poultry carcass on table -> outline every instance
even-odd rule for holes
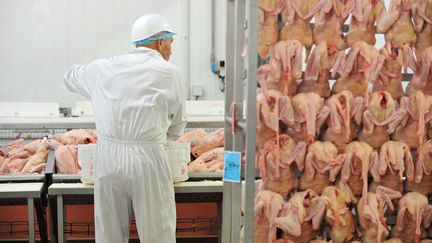
[[[344,23],[353,9],[354,5],[353,1],[347,0],[322,0],[314,8],[309,15],[305,16],[307,19],[311,14],[315,19],[315,27],[313,31],[314,43],[318,44],[322,42],[326,42],[329,48],[333,49],[335,53],[336,52],[343,50],[347,47],[342,34],[342,27]]]
[[[426,196],[432,195],[432,173],[431,175],[432,169],[432,140],[428,140],[427,142],[422,144],[417,150],[417,159],[415,164],[414,177],[414,181],[406,180],[406,191],[412,191],[419,192]]]
[[[413,179],[414,166],[412,157],[409,146],[405,143],[398,141],[388,141],[381,146],[378,163],[372,163],[370,166],[370,173],[373,178],[373,180],[370,185],[369,191],[374,192],[376,191],[377,186],[384,186],[391,189],[396,191],[403,192],[403,179],[406,175],[408,181],[412,181]]]
[[[189,132],[185,133],[176,140],[179,142],[190,142],[191,146],[191,151],[192,151],[194,147],[195,147],[199,140],[203,138],[208,135],[206,131],[204,129],[200,128]]]
[[[357,41],[351,48],[347,55],[339,54],[332,74],[334,78],[336,72],[340,73],[340,78],[335,83],[331,90],[333,94],[339,93],[344,90],[348,90],[355,96],[364,96],[366,100],[368,96],[368,83],[376,81],[384,62],[384,58],[375,47],[362,41]]]
[[[13,159],[7,158],[6,160],[5,158],[4,165],[6,167],[0,168],[0,175],[3,171],[3,174],[20,174],[24,167],[27,163],[29,159],[28,158],[24,159],[16,158],[18,159]]]
[[[402,75],[403,57],[404,59],[403,50],[400,48],[393,47],[387,42],[384,47],[380,51],[380,53],[385,59],[377,80],[373,84],[373,91],[385,91],[390,93],[393,99],[398,100],[403,96],[404,92],[402,86]]]
[[[3,146],[4,145],[0,144],[0,157],[4,159],[5,157],[6,159],[7,154],[3,148]]]
[[[46,163],[47,163],[48,153],[48,144],[46,143],[46,139],[43,139],[38,148],[36,152],[30,157],[29,157],[27,162],[24,167],[21,171],[21,173],[26,174],[38,173],[45,169]]]
[[[366,194],[368,190],[368,179],[369,165],[378,162],[378,153],[374,151],[372,147],[366,143],[355,141],[353,141],[346,146],[344,151],[346,156],[340,175],[339,183],[338,184],[341,190],[348,196],[349,196],[353,203],[357,203],[357,201],[361,196]]]
[[[324,142],[316,141],[310,145],[309,144],[308,151],[306,157],[304,174],[300,179],[300,189],[305,190],[309,189],[314,191],[320,194],[324,188],[332,184],[341,170],[345,158],[345,154],[338,154],[337,148],[330,142]]]
[[[306,58],[308,57],[313,44],[313,33],[309,23],[313,16],[309,15],[309,14],[319,2],[319,0],[281,0],[285,2],[281,12],[282,20],[283,25],[279,36],[279,40],[290,40],[294,39],[300,41],[306,49]],[[308,15],[308,18],[304,18]]]
[[[278,26],[277,19],[278,15],[283,7],[284,1],[280,0],[259,0],[259,12],[258,35],[258,53],[262,59],[266,59],[268,54],[270,50],[273,46],[278,40]]]
[[[315,141],[315,137],[320,130],[325,121],[329,117],[330,111],[328,107],[324,106],[324,99],[317,94],[313,92],[309,92],[307,93],[300,93],[296,95],[292,98],[292,105],[294,113],[290,113],[286,115],[288,121],[290,121],[285,123],[288,124],[287,133],[291,137],[297,142],[305,141],[308,143]]]
[[[413,46],[416,41],[416,32],[415,34],[412,18],[414,10],[413,6],[417,0],[391,0],[390,5],[388,11],[382,12],[377,21],[377,32],[385,34],[385,38],[386,42],[391,43],[395,47]]]
[[[432,119],[432,96],[425,95],[420,91],[415,91],[408,97],[402,97],[400,104],[401,108],[406,110],[404,118],[396,129],[392,136],[392,140],[402,141],[408,144],[411,149],[415,149],[426,141],[426,132],[429,127],[429,123]]]
[[[264,90],[276,90],[280,92],[284,95],[289,95],[291,96],[295,94],[297,89],[297,80],[301,78],[302,74],[302,55],[303,45],[297,40],[289,40],[287,41],[280,41],[276,43],[272,49],[272,55],[269,63],[258,68],[258,81],[263,89]]]
[[[224,129],[222,128],[213,132],[202,138],[197,142],[195,146],[191,151],[192,154],[197,158],[206,152],[214,148],[219,147],[223,147],[224,145]]]
[[[58,147],[55,151],[56,165],[57,173],[66,174],[75,174],[79,173],[81,169],[80,168],[78,163],[77,146],[75,145],[63,145]]]
[[[325,98],[330,96],[330,90],[328,74],[329,71],[333,65],[331,55],[334,55],[328,47],[326,42],[322,42],[316,46],[308,58],[304,77],[298,88],[298,93],[310,92],[314,92]]]
[[[283,208],[284,204],[283,198],[280,194],[267,190],[261,190],[255,197],[255,208],[254,237],[254,243],[266,243],[271,242],[273,237],[271,233],[270,228],[271,224],[275,218],[279,216]]]
[[[373,93],[370,99],[369,104],[366,110],[363,114],[363,128],[359,136],[359,141],[365,142],[371,145],[374,149],[378,149],[382,144],[389,140],[390,136],[394,131],[404,117],[406,112],[403,108],[397,108],[397,104],[388,92],[383,92],[379,91]]]
[[[345,145],[352,141],[357,135],[356,126],[361,124],[362,115],[364,106],[363,98],[359,96],[357,97],[353,97],[352,93],[346,90],[332,96],[326,100],[325,105],[329,108],[330,112],[329,118],[327,119],[327,123],[328,127],[325,132],[323,138],[324,141],[330,141],[337,147],[339,152],[343,152]]]
[[[383,0],[356,0],[354,8],[352,12],[352,18],[349,26],[349,30],[347,34],[346,39],[348,46],[353,46],[355,42],[359,41],[363,41],[370,45],[375,45],[376,40],[375,37],[375,23],[378,18],[385,9],[384,2]]]
[[[218,147],[210,150],[206,152],[188,164],[188,172],[221,172],[223,171],[224,161],[224,148],[222,147]]]
[[[84,129],[75,129],[77,130],[73,130],[63,133],[64,134],[49,135],[48,138],[57,140],[65,145],[87,144],[92,143],[96,143],[96,139],[92,133]]]
[[[32,155],[35,154],[39,147],[43,142],[42,139],[37,139],[30,142],[26,144],[23,139],[18,139],[16,140],[11,142],[7,144],[8,151],[7,156],[10,160],[19,159],[24,159],[28,158]]]
[[[339,189],[333,186],[329,186],[324,189],[318,202],[314,209],[311,212],[311,216],[316,215],[316,222],[313,221],[314,229],[319,229],[323,216],[325,217],[326,221],[331,228],[329,233],[331,240],[335,243],[350,242],[354,234],[355,229],[356,225],[351,210],[347,206],[348,199],[346,195]]]
[[[415,45],[416,53],[421,54],[424,50],[432,45],[432,0],[419,0],[414,4],[413,9],[414,28],[417,34],[417,40]]]
[[[419,56],[416,62],[412,57],[407,59],[411,60],[409,63],[409,67],[415,71],[412,78],[408,85],[406,90],[406,94],[409,95],[415,91],[420,90],[426,95],[432,95],[432,70],[431,66],[432,60],[432,46],[425,49]],[[407,53],[412,55],[412,52],[408,51]]]
[[[388,237],[389,233],[387,226],[385,214],[385,204],[394,212],[394,207],[391,200],[403,197],[400,192],[392,190],[388,188],[379,186],[376,190],[376,193],[370,192],[366,192],[361,198],[358,203],[357,208],[357,212],[359,219],[360,225],[362,229],[361,236],[362,234],[362,242],[374,243],[372,242],[380,243],[384,241]]]
[[[271,225],[273,240],[276,240],[276,234],[277,228],[282,229],[283,233],[281,238],[285,240],[290,240],[297,243],[306,243],[313,239],[317,233],[317,229],[320,225],[312,225],[322,219],[322,215],[311,215],[312,211],[319,202],[319,195],[315,192],[311,190],[305,190],[307,191],[297,192],[293,194],[285,205],[279,217],[274,219]]]
[[[419,243],[420,239],[424,239],[427,237],[425,228],[426,229],[431,225],[432,217],[432,206],[428,204],[428,200],[427,197],[420,193],[416,192],[409,192],[404,195],[399,201],[397,217],[395,226],[391,229],[391,236],[394,237],[399,238],[405,243]]]
[[[264,182],[264,189],[279,193],[284,197],[290,192],[298,188],[298,180],[294,172],[293,162],[295,162],[299,170],[303,170],[304,166],[304,159],[306,151],[306,147],[305,143],[301,142],[297,144],[286,134],[281,134],[278,138],[274,138],[266,142],[263,149],[259,152],[258,167],[260,170],[260,175]]]

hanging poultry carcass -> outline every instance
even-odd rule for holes
[[[287,41],[280,41],[276,43],[272,49],[272,55],[269,63],[258,68],[258,81],[264,90],[276,90],[282,93],[284,96],[289,95],[291,96],[295,94],[297,89],[297,80],[301,78],[302,74],[302,54],[303,46],[298,40],[289,40]]]
[[[319,0],[281,0],[285,2],[284,6],[281,11],[282,21],[282,28],[279,36],[279,40],[296,40],[300,41],[302,45],[306,48],[306,60],[308,57],[313,44],[313,33],[309,23],[313,16],[308,14],[318,5]]]
[[[324,99],[317,94],[313,92],[309,92],[307,93],[300,93],[294,96],[291,101],[294,113],[287,113],[285,117],[289,122],[285,122],[288,126],[287,130],[287,134],[297,142],[301,142],[304,141],[308,143],[315,141],[315,137],[319,132],[322,126],[328,117],[330,113],[329,107],[324,106]]]
[[[347,55],[338,55],[338,59],[335,64],[334,70],[332,75],[335,77],[335,72],[340,73],[340,78],[335,83],[331,90],[333,94],[339,93],[344,90],[348,90],[355,96],[363,96],[366,100],[368,97],[368,82],[375,82],[378,78],[379,74],[384,63],[384,58],[375,47],[362,41],[357,41],[351,48]]]
[[[408,192],[399,201],[397,217],[395,226],[391,229],[391,236],[394,237],[399,238],[405,243],[419,243],[421,239],[427,238],[426,229],[431,225],[432,217],[432,206],[428,204],[428,199],[423,194],[416,192]]]
[[[402,197],[402,193],[390,189],[385,187],[378,186],[376,189],[376,193],[371,192],[367,192],[362,196],[357,205],[357,212],[361,228],[362,242],[379,243],[383,242],[389,236],[389,232],[388,227],[386,221],[385,212],[385,208],[386,204],[393,212],[394,208],[392,201],[393,199],[397,199]]]
[[[352,12],[352,16],[351,21],[349,26],[349,30],[346,36],[346,40],[349,47],[353,46],[355,42],[359,41],[363,41],[370,45],[375,45],[376,40],[375,37],[375,22],[385,9],[384,2],[383,0],[358,0],[354,1],[355,6]]]
[[[352,199],[352,203],[357,203],[357,201],[360,197],[368,192],[368,180],[369,168],[370,164],[378,163],[378,153],[374,151],[372,147],[366,143],[355,141],[353,141],[346,146],[344,152],[346,155],[345,161],[340,174],[340,178],[338,184],[340,189],[348,196]]]
[[[326,42],[322,42],[316,46],[308,58],[305,72],[304,77],[302,81],[298,87],[298,92],[301,93],[310,92],[314,92],[320,95],[321,97],[326,98],[330,96],[330,90],[328,73],[333,65],[331,55],[334,55],[328,47]]]
[[[258,34],[258,53],[262,59],[266,59],[271,49],[278,40],[278,25],[277,21],[278,15],[283,7],[284,1],[280,0],[259,0],[258,4],[259,6],[259,11]]]
[[[320,227],[322,219],[325,218],[327,223],[330,228],[326,228],[330,231],[329,235],[331,240],[336,243],[349,242],[353,238],[356,225],[353,215],[350,209],[347,204],[349,200],[345,194],[339,189],[333,186],[329,186],[324,189],[320,197],[319,201],[311,212],[310,217],[315,217],[317,221],[313,222],[314,229],[316,230]]]
[[[396,129],[392,136],[392,140],[402,141],[408,144],[411,149],[415,149],[417,148],[426,141],[426,132],[430,126],[429,122],[432,120],[432,96],[425,95],[420,91],[415,91],[408,97],[402,97],[400,104],[401,108],[406,110],[404,118]]]
[[[321,0],[314,8],[309,15],[305,16],[306,19],[310,17],[310,16],[314,16],[315,20],[315,27],[313,31],[314,43],[318,44],[322,42],[326,42],[329,48],[333,49],[333,52],[338,52],[345,49],[347,46],[343,37],[342,32],[342,27],[349,15],[352,11],[354,7],[354,2],[351,0]]]
[[[287,124],[294,124],[294,112],[293,107],[291,103],[291,99],[287,96],[283,96],[279,91],[273,90],[260,89],[258,92],[257,97],[256,113],[257,117],[256,142],[257,151],[263,148],[265,143],[269,140],[273,138],[278,137],[280,133],[280,126],[279,122],[281,121]]]
[[[359,96],[355,97],[348,91],[346,90],[332,96],[326,100],[325,104],[330,110],[330,114],[327,120],[327,128],[323,136],[323,140],[332,142],[338,149],[339,152],[343,152],[345,145],[352,141],[357,135],[356,127],[361,124],[362,116],[364,109],[364,105],[363,98]]]
[[[414,28],[417,35],[417,40],[415,46],[416,53],[419,55],[428,47],[432,46],[432,0],[421,0],[416,1],[413,7],[413,11]]]
[[[422,91],[426,95],[432,95],[432,70],[431,66],[432,60],[432,46],[425,49],[419,56],[417,61],[412,57],[412,53],[411,51],[406,52],[411,55],[408,59],[409,59],[409,67],[414,70],[413,76],[407,87],[406,92],[408,96],[415,91],[418,90]]]
[[[373,93],[370,99],[368,106],[366,110],[363,114],[363,128],[359,135],[358,140],[367,143],[373,147],[374,149],[378,149],[384,143],[389,140],[390,136],[405,116],[406,110],[401,108],[397,108],[397,103],[391,96],[388,92],[383,92],[379,91]]]
[[[391,43],[395,47],[413,46],[417,39],[412,20],[414,10],[414,6],[418,0],[391,0],[389,9],[385,12],[380,15],[377,21],[377,33],[384,33],[386,42]]]
[[[294,172],[293,162],[295,162],[298,170],[303,170],[304,166],[304,159],[306,151],[306,147],[305,143],[301,142],[297,144],[286,134],[281,134],[278,138],[274,138],[266,142],[263,149],[259,152],[258,167],[260,170],[260,175],[264,183],[264,189],[273,191],[280,194],[285,198],[290,191],[298,189],[298,180]]]
[[[381,146],[378,163],[372,163],[370,166],[370,174],[372,175],[373,179],[368,190],[375,193],[377,186],[384,186],[391,189],[403,193],[403,180],[405,176],[411,182],[414,178],[414,166],[412,157],[409,146],[405,143],[398,141],[388,141]]]
[[[373,92],[380,91],[384,91],[389,92],[393,99],[398,100],[403,96],[404,92],[402,86],[402,69],[404,57],[403,50],[400,48],[393,47],[387,42],[384,47],[380,50],[380,54],[385,58],[383,66],[376,81],[373,84]]]
[[[428,197],[432,194],[432,139],[427,141],[417,148],[417,159],[415,163],[414,177],[414,181],[407,180],[405,186],[406,190],[409,191],[419,192]]]
[[[283,209],[284,203],[283,197],[279,194],[268,190],[259,191],[255,197],[255,205],[254,238],[254,243],[266,243],[271,242],[273,236],[271,230],[270,232],[271,223],[279,216]]]
[[[276,231],[278,228],[282,230],[282,239],[286,241],[289,240],[298,243],[306,243],[315,238],[318,232],[315,228],[319,228],[319,225],[312,225],[321,220],[323,215],[319,215],[319,214],[311,216],[312,210],[316,207],[319,202],[319,195],[315,192],[311,190],[305,190],[307,191],[297,192],[293,194],[285,205],[279,217],[274,219],[271,225],[271,232],[273,236],[273,240],[276,240]]]
[[[335,180],[339,173],[342,168],[345,157],[345,154],[338,154],[337,148],[330,142],[324,142],[316,141],[310,145],[309,145],[307,154],[306,156],[304,173],[300,180],[300,190],[312,190],[320,194],[324,188],[331,185]]]
[[[289,191],[298,188],[298,181],[294,173],[292,163],[296,162],[298,169],[302,170],[305,156],[306,146],[303,142],[295,143],[292,138],[285,134],[280,134],[279,123],[280,120],[287,123],[293,123],[293,108],[289,97],[283,96],[278,91],[270,90],[267,92],[263,91],[258,94],[257,101],[257,165],[260,170],[260,174],[265,184],[265,188],[279,193],[285,197]]]

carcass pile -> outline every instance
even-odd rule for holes
[[[391,0],[389,8],[385,7],[383,0],[259,0],[259,26],[258,54],[266,63],[258,68],[258,81],[260,88],[257,94],[256,165],[259,169],[262,180],[256,190],[254,242],[380,242],[429,242],[432,237],[432,206],[428,200],[432,192],[432,0]],[[404,91],[402,84],[402,74],[408,68],[414,71],[413,77]],[[385,34],[386,44],[377,48],[375,44],[376,31]],[[348,17],[352,17],[345,35],[342,29]],[[278,29],[278,19],[282,19],[282,28]],[[330,85],[329,79],[336,79],[334,85]],[[309,25],[314,18],[314,26]]]
[[[34,140],[26,144],[23,138],[11,142],[6,145],[7,150],[4,150],[0,145],[0,175],[15,174],[26,174],[43,173],[46,166],[49,150],[55,150],[56,164],[57,173],[66,174],[76,174],[80,172],[80,167],[77,160],[77,145],[80,144],[96,143],[97,138],[95,130],[86,130],[81,129],[77,130],[72,130],[65,133],[51,136],[51,134],[48,138],[38,139]]]
[[[43,172],[45,168],[47,162],[48,152],[49,147],[46,139],[39,139],[32,141],[28,143],[25,143],[24,139],[19,139],[6,144],[6,151],[0,145],[0,175],[17,174],[39,174]]]
[[[219,129],[213,132],[208,134],[204,129],[197,129],[185,134],[176,140],[179,142],[190,142],[191,146],[191,156],[192,160],[188,164],[188,173],[201,172],[223,172],[224,154],[224,129]]]

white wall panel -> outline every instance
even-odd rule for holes
[[[63,74],[73,63],[88,63],[96,59],[115,55],[127,52],[134,48],[130,43],[130,29],[134,21],[139,17],[147,13],[155,12],[165,15],[178,33],[173,44],[173,54],[170,60],[177,65],[187,74],[187,61],[189,57],[187,51],[188,30],[186,0],[30,0],[0,0],[0,101],[21,102],[59,102],[61,106],[72,106],[75,101],[84,100],[81,96],[73,94],[66,89],[63,82]],[[199,76],[196,80],[203,80],[208,78]],[[194,52],[202,53],[204,51],[195,49]]]

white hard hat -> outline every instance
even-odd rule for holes
[[[161,15],[157,14],[148,14],[143,16],[136,20],[132,27],[131,34],[131,42],[133,43],[137,41],[143,40],[161,32],[169,32],[175,34],[172,30],[170,25],[169,25],[167,20]]]

